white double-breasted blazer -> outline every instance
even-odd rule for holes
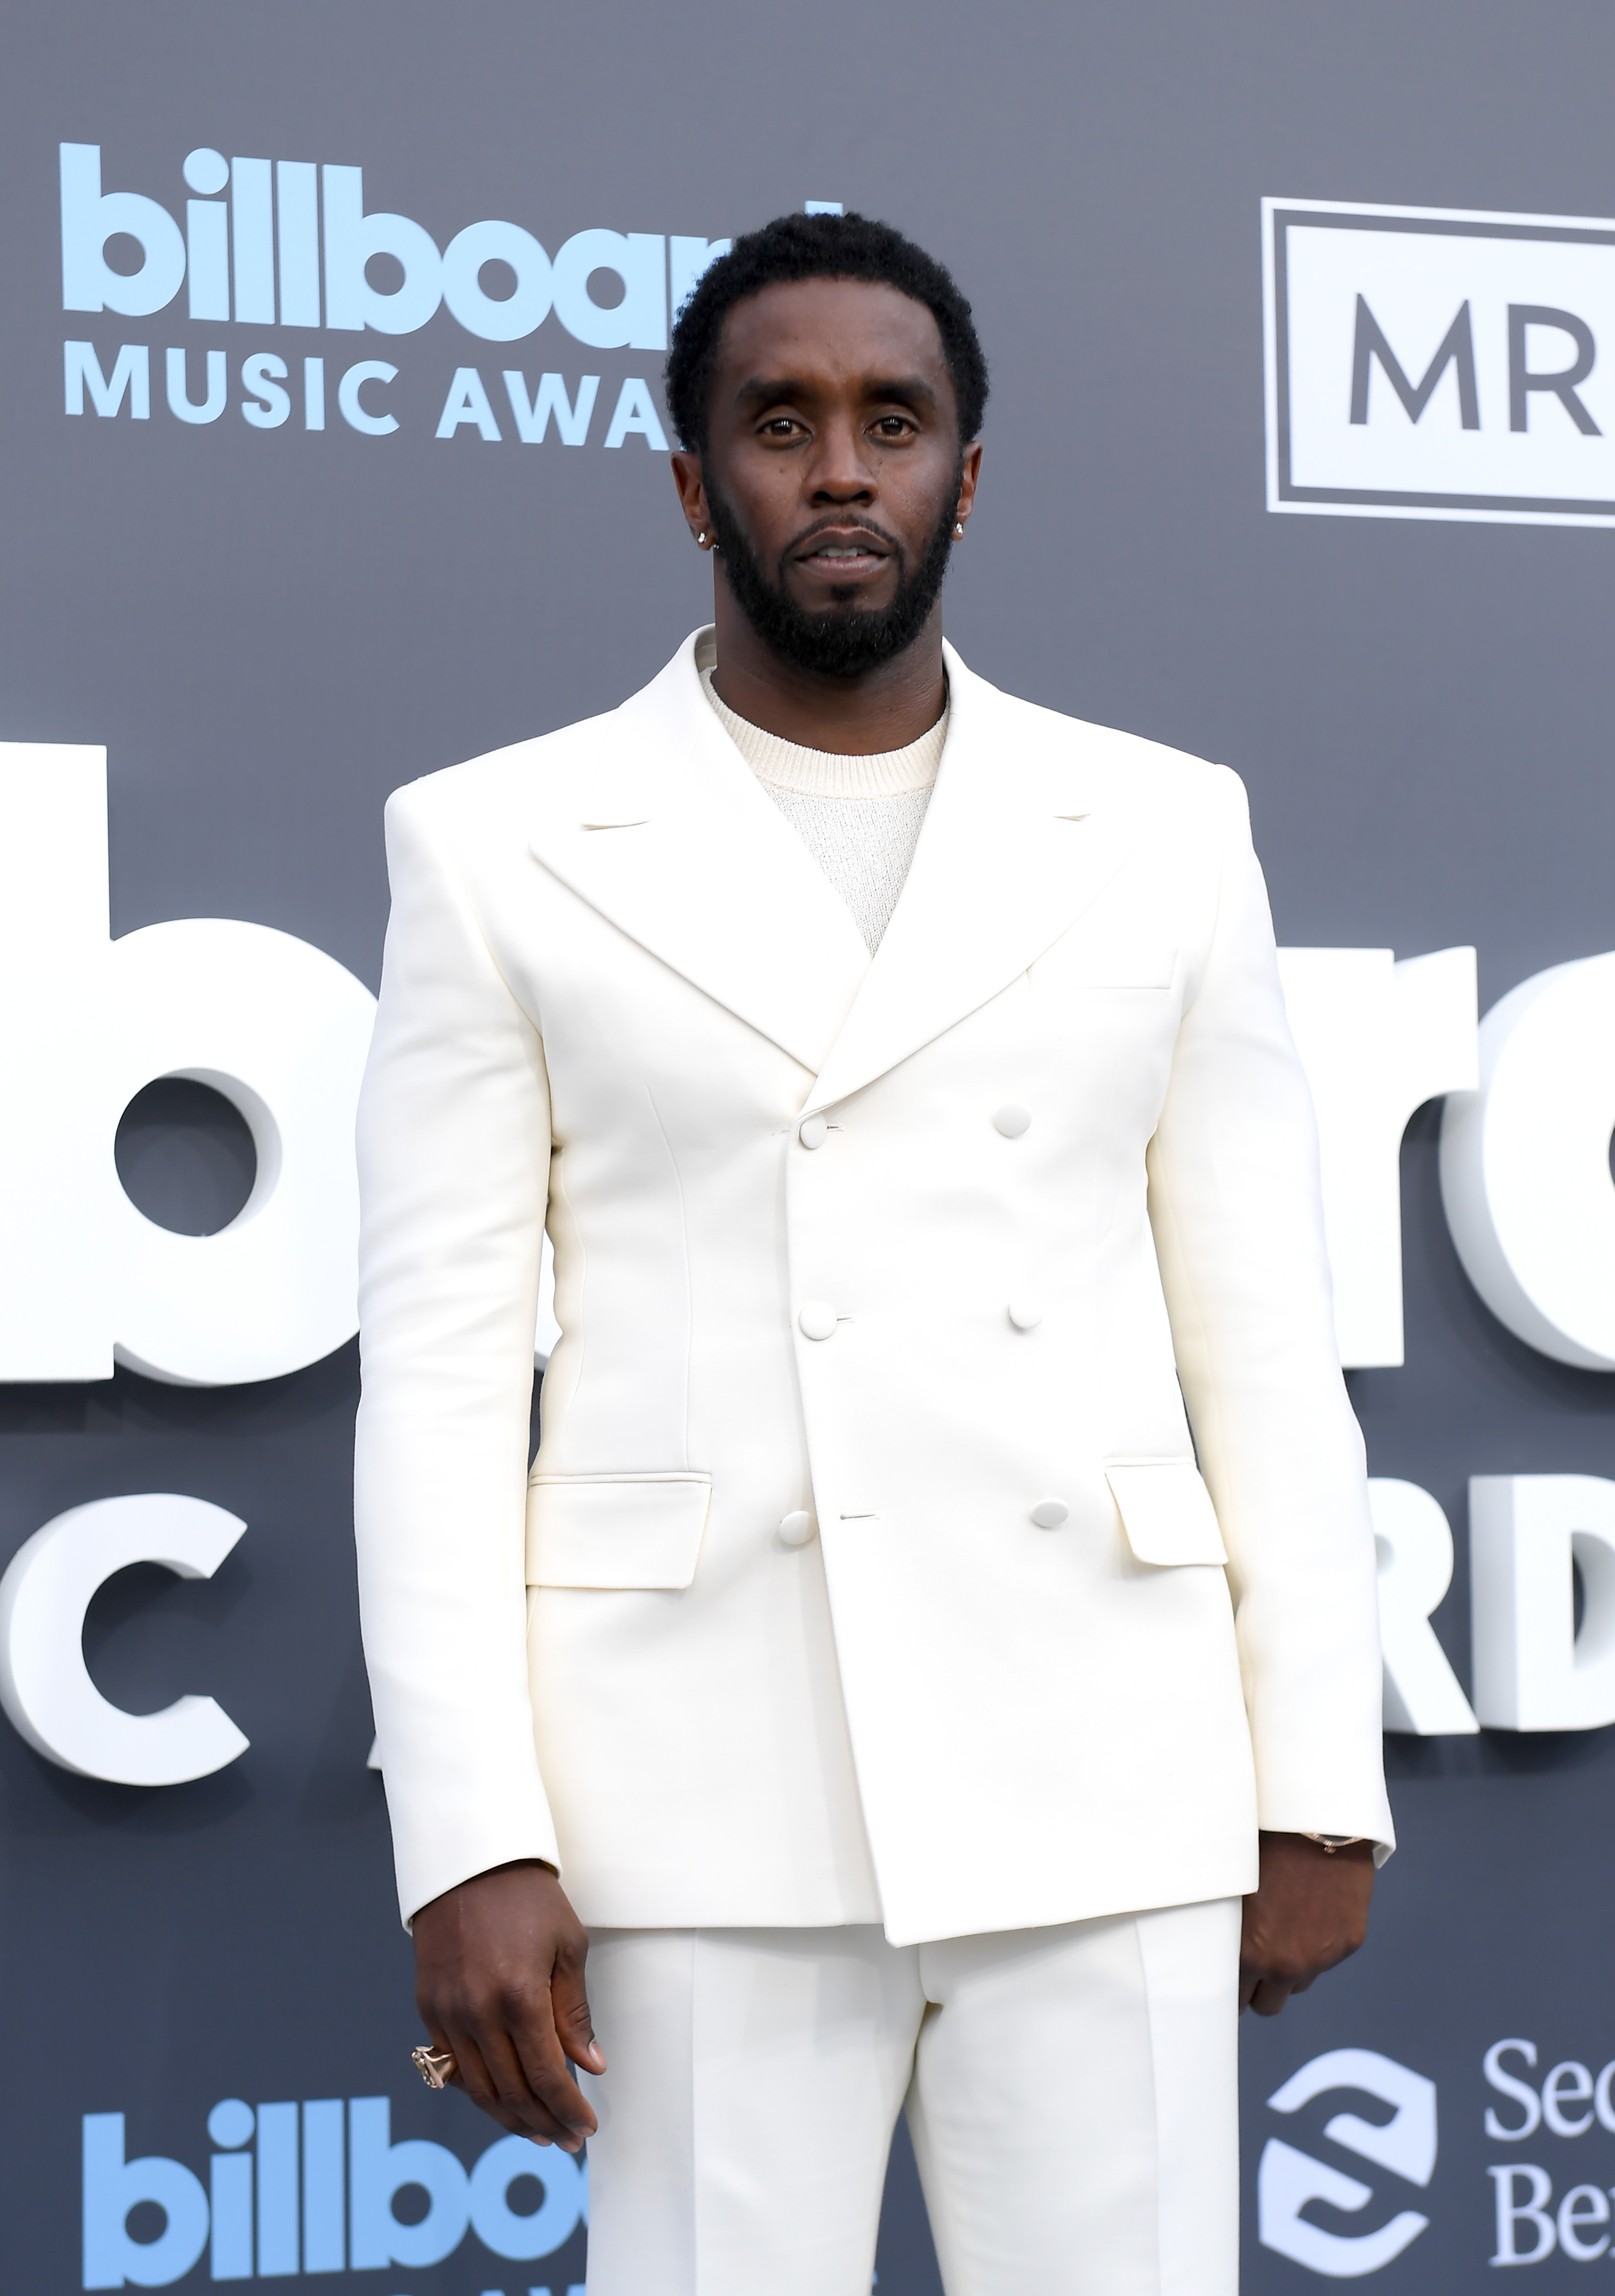
[[[612,713],[416,782],[387,809],[394,905],[361,1120],[363,1360],[357,1508],[365,1636],[405,1915],[469,1875],[522,1856],[554,1860],[585,1922],[635,1927],[882,1922],[897,1943],[1237,1894],[1254,1886],[1258,1826],[1392,1838],[1382,1779],[1374,1554],[1361,1443],[1335,1355],[1310,1098],[1289,1033],[1242,784],[1228,770],[1004,696],[948,654],[950,730],[909,879],[873,959],[840,898],[724,732],[700,687],[693,637],[653,683]],[[546,1221],[562,1335],[543,1382],[541,1447],[529,1474],[532,1331]]]

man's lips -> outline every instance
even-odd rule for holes
[[[891,554],[887,545],[865,530],[821,533],[794,556],[797,565],[816,575],[842,583],[865,578],[879,570]]]

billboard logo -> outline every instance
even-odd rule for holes
[[[1564,524],[1615,524],[1615,223],[1585,219],[1270,200],[1263,201],[1268,509],[1274,512]]]
[[[217,325],[405,336],[423,328],[445,308],[468,334],[495,345],[524,341],[553,315],[575,341],[594,349],[665,350],[670,323],[709,263],[730,248],[729,239],[585,228],[550,252],[523,225],[490,217],[465,225],[442,244],[409,215],[367,208],[362,168],[225,154],[200,146],[184,160],[184,215],[143,193],[103,187],[101,146],[65,142],[59,145],[62,303],[65,313],[141,319],[171,308],[184,289],[187,318]],[[169,344],[159,348],[161,391],[173,419],[193,428],[216,424],[229,407],[232,364],[240,381],[239,414],[256,431],[276,431],[297,415],[305,432],[326,430],[331,399],[347,429],[372,439],[394,435],[401,425],[386,396],[399,369],[386,358],[343,360],[328,379],[324,349],[289,359],[299,341],[276,333],[283,348]],[[484,440],[541,444],[551,432],[569,447],[586,444],[602,377],[586,373],[570,388],[562,373],[500,369],[509,414],[475,365],[455,369],[434,435],[449,439],[468,425]],[[153,345],[122,341],[112,350],[78,334],[63,343],[65,414],[149,421],[153,399]],[[644,377],[624,378],[600,443],[619,449],[632,436],[660,453],[668,445]]]
[[[1325,2228],[1302,2213],[1314,2202],[1347,2213],[1361,2211],[1375,2198],[1373,2186],[1274,2136],[1265,2145],[1258,2169],[1258,2234],[1261,2245],[1324,2277],[1350,2279],[1377,2272],[1400,2256],[1428,2226],[1429,2218],[1416,2210],[1403,2208],[1373,2230],[1349,2235]],[[1352,2111],[1337,2112],[1323,2128],[1323,2137],[1414,2185],[1428,2186],[1438,2157],[1436,2085],[1423,2076],[1374,2051],[1342,2047],[1324,2053],[1303,2066],[1267,2100],[1270,2109],[1288,2115],[1332,2090],[1357,2091],[1393,2109],[1390,2120],[1368,2121]]]
[[[188,316],[194,321],[318,328],[404,335],[424,326],[444,304],[469,334],[500,344],[529,337],[552,312],[576,341],[594,348],[666,349],[668,321],[728,241],[592,228],[571,234],[552,258],[534,234],[514,222],[484,218],[460,228],[443,247],[409,216],[367,209],[360,167],[234,157],[202,146],[184,159],[184,227],[167,206],[143,193],[103,190],[101,146],[65,142],[59,146],[63,310],[146,317],[168,307],[188,282]],[[617,299],[598,301],[590,289],[596,274],[616,277]]]
[[[214,2281],[438,2265],[455,2251],[471,2232],[496,2258],[526,2263],[554,2254],[587,2219],[587,2167],[565,2152],[508,2135],[487,2148],[469,2169],[448,2147],[423,2139],[391,2140],[389,2099],[373,2096],[250,2104],[236,2097],[219,2101],[207,2117],[214,2150],[204,2178],[179,2161],[154,2155],[127,2158],[124,2113],[90,2113],[83,2118],[83,2286],[89,2291],[171,2285],[190,2272],[207,2251]],[[406,2223],[394,2211],[394,2200],[410,2187],[425,2197],[426,2208]],[[149,2211],[161,2216],[153,2234]]]

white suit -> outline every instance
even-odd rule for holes
[[[415,783],[388,808],[394,910],[362,1121],[364,1364],[357,1507],[365,1629],[404,1911],[508,1858],[551,1858],[586,1923],[640,1930],[881,1923],[894,1947],[1237,1896],[1255,1885],[1257,1826],[1392,1838],[1382,1781],[1374,1557],[1362,1454],[1334,1350],[1310,1100],[1288,1030],[1242,785],[1226,770],[1008,698],[948,656],[949,738],[909,878],[877,955],[721,729],[699,687],[693,638],[652,684],[614,712]],[[546,1218],[562,1333],[544,1382],[542,1447],[528,1479],[531,1332]],[[804,1546],[780,1536],[793,1513],[817,1527]]]

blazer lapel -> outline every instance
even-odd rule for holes
[[[1012,700],[971,674],[947,646],[951,716],[941,768],[904,891],[865,979],[804,1106],[807,1114],[844,1100],[988,1001],[1046,950],[1097,898],[1127,857],[1134,838],[1102,762],[1102,732]]]
[[[549,778],[534,816],[529,848],[535,858],[631,938],[816,1074],[823,1064],[871,966],[870,954],[848,910],[728,737],[706,699],[696,666],[697,632],[650,686],[589,730],[608,737],[586,760]]]

